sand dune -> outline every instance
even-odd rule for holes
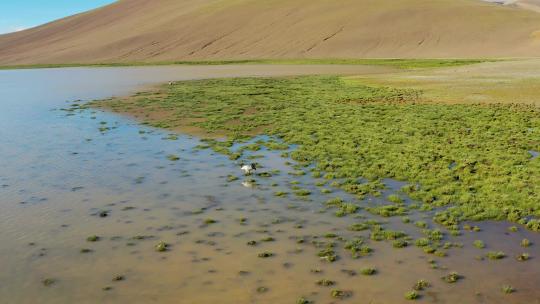
[[[532,57],[540,54],[540,14],[529,10],[472,0],[265,0],[121,0],[111,5],[20,32],[0,36],[0,64],[128,62],[209,59],[271,58],[319,58],[406,57],[410,58],[443,57]]]

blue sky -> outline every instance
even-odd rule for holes
[[[114,0],[0,0],[0,34],[11,32],[35,26],[64,17],[115,2]]]

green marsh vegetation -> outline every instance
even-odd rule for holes
[[[57,281],[56,279],[52,278],[46,278],[41,281],[44,286],[47,287],[54,285]]]
[[[410,291],[409,291],[405,293],[405,298],[408,300],[415,300],[419,298],[421,296],[414,290]]]
[[[87,241],[90,242],[96,242],[100,240],[100,237],[96,235],[92,235],[88,237],[87,236]]]
[[[174,129],[185,127],[198,128],[210,136],[217,135],[226,136],[226,140],[205,140],[207,146],[234,159],[242,158],[242,152],[232,151],[233,144],[259,134],[270,135],[298,148],[288,154],[293,160],[305,167],[310,165],[332,184],[360,198],[377,193],[384,187],[383,178],[390,178],[411,183],[402,189],[410,198],[421,203],[422,210],[443,207],[435,216],[436,222],[455,229],[460,222],[466,220],[507,220],[525,225],[528,229],[540,231],[540,222],[533,218],[540,216],[540,184],[534,181],[540,180],[540,160],[530,160],[529,150],[540,150],[540,110],[532,106],[520,105],[472,105],[425,103],[421,99],[421,91],[366,86],[338,76],[304,76],[284,78],[248,78],[203,80],[179,82],[164,88],[160,94],[90,103],[90,106],[101,106],[120,112],[140,111],[144,112],[165,111],[167,115],[146,121],[147,124]],[[396,194],[391,197],[395,204],[370,210],[383,216],[406,215],[408,208]],[[308,190],[298,188],[294,193],[301,196],[308,195]],[[355,211],[348,207],[337,213],[342,216]]]
[[[503,293],[508,294],[514,293],[515,292],[515,288],[509,285],[505,285],[501,288],[503,292]]]
[[[378,271],[374,268],[370,267],[366,268],[360,270],[361,274],[368,276],[375,275],[377,272]]]
[[[169,250],[170,245],[162,241],[161,241],[154,246],[156,247],[154,247],[157,252],[164,252]]]
[[[485,248],[485,243],[483,241],[479,240],[475,240],[473,243],[473,244],[476,248],[481,249]]]
[[[491,251],[486,254],[486,256],[491,260],[498,260],[502,259],[506,257],[506,254],[504,252],[500,251]]]
[[[448,283],[455,283],[459,280],[463,278],[463,277],[456,272],[452,272],[442,277],[443,280]]]

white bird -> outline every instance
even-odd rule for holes
[[[241,165],[241,168],[240,168],[244,173],[246,175],[250,175],[257,169],[255,164],[253,163],[250,165]]]
[[[168,85],[173,85],[173,83],[174,82],[170,81],[169,80]]]

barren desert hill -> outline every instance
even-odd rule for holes
[[[91,63],[192,60],[274,58],[424,58],[537,57],[540,53],[540,13],[514,6],[507,6],[474,0],[241,0],[120,0],[110,5],[23,31],[0,36],[0,65],[47,63]]]

